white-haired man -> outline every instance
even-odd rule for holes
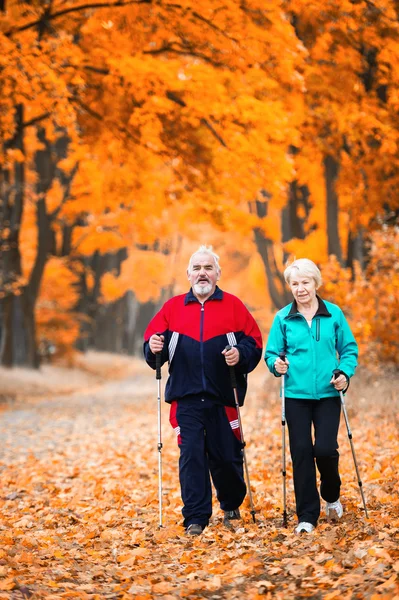
[[[211,247],[201,246],[190,258],[186,275],[192,287],[188,293],[171,298],[152,319],[144,335],[144,352],[147,363],[155,369],[156,354],[161,352],[161,362],[169,361],[169,375],[165,391],[165,399],[170,405],[170,422],[176,433],[180,450],[179,471],[183,509],[184,525],[189,535],[199,535],[208,524],[212,513],[212,498],[211,477],[227,524],[232,520],[240,518],[239,508],[247,494],[243,471],[242,445],[229,368],[235,366],[239,404],[243,404],[247,386],[247,374],[255,368],[260,361],[262,350],[262,339],[259,327],[243,303],[236,297],[221,290],[217,285],[221,272],[218,255],[213,252]],[[226,344],[232,348],[226,351]]]

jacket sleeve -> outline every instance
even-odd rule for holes
[[[269,334],[268,338],[265,352],[264,357],[266,364],[271,373],[277,377],[282,376],[274,369],[274,364],[279,355],[285,348],[285,340],[284,333],[282,327],[282,322],[280,317],[277,313],[274,318]]]
[[[238,373],[245,374],[253,371],[260,361],[262,354],[262,336],[259,328],[255,320],[244,304],[243,306],[244,311],[244,325],[241,330],[243,334],[236,345],[240,355],[239,361],[236,367]]]
[[[358,360],[358,346],[348,323],[342,311],[340,311],[340,317],[336,335],[336,347],[339,357],[339,368],[349,379],[354,375]]]
[[[150,322],[144,334],[144,339],[143,350],[145,359],[148,365],[155,370],[156,368],[156,357],[149,347],[149,339],[154,334],[159,334],[164,336],[164,344],[161,356],[161,364],[163,365],[169,358],[168,344],[169,338],[169,329],[166,306],[165,304]]]

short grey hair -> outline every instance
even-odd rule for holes
[[[296,259],[296,260],[287,267],[284,272],[284,277],[287,284],[290,285],[290,279],[293,274],[298,275],[302,277],[306,276],[314,279],[317,290],[322,284],[322,278],[321,273],[319,269],[315,263],[309,259],[305,258]]]
[[[213,250],[212,246],[201,245],[191,256],[188,263],[187,272],[190,273],[191,271],[193,260],[196,255],[200,253],[206,254],[210,255],[213,259],[216,266],[217,272],[219,276],[221,272],[221,269],[219,263],[219,257]]]

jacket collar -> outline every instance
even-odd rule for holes
[[[332,316],[330,312],[328,310],[323,300],[317,295],[316,295],[318,302],[319,303],[318,308],[314,316],[325,316],[330,317]],[[288,314],[287,313],[287,317],[295,316],[301,313],[299,313],[296,301],[294,300],[292,303],[291,308]]]
[[[206,301],[211,300],[222,300],[223,298],[223,292],[217,285],[214,292]],[[200,302],[194,294],[192,288],[190,288],[190,291],[186,294],[184,302],[185,306],[186,305],[191,302]]]

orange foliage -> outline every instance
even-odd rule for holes
[[[332,256],[329,262],[322,267],[323,277],[325,281],[322,291],[326,298],[338,303],[347,313],[355,336],[359,344],[362,358],[368,365],[377,364],[382,361],[397,365],[399,360],[399,346],[398,342],[399,320],[399,234],[396,230],[388,229],[372,233],[371,238],[367,265],[364,274],[357,264],[354,282],[351,278],[351,270],[341,268],[336,260]]]
[[[150,300],[158,300],[162,290],[170,281],[170,272],[167,257],[159,253],[148,251],[133,250],[130,254],[128,259],[122,263],[120,276],[116,276],[111,273],[105,274],[102,280],[102,293],[104,302],[111,303],[124,295],[126,291],[133,290],[139,302],[146,302]]]
[[[338,218],[341,246],[346,250],[348,234],[374,229],[388,209],[397,210],[399,182],[397,109],[399,105],[398,21],[393,0],[379,3],[338,1],[276,0],[266,5],[259,0],[203,0],[200,4],[185,0],[176,3],[112,1],[89,6],[70,0],[55,0],[48,5],[38,1],[7,0],[0,16],[0,137],[5,143],[0,149],[0,167],[7,170],[11,186],[17,186],[12,167],[23,162],[25,203],[21,242],[24,277],[10,288],[15,292],[28,279],[36,254],[36,186],[49,176],[37,171],[35,156],[42,148],[36,128],[44,128],[47,142],[56,144],[61,135],[68,140],[65,156],[60,156],[46,195],[46,209],[55,216],[51,226],[59,246],[64,227],[73,227],[70,255],[74,260],[127,248],[129,255],[118,278],[108,272],[102,286],[103,300],[110,303],[132,288],[141,301],[158,298],[161,287],[172,286],[179,279],[172,265],[176,257],[141,253],[137,248],[169,247],[179,237],[194,241],[203,228],[211,227],[208,239],[217,247],[220,232],[230,232],[243,248],[243,260],[236,260],[236,249],[230,247],[226,257],[234,265],[245,264],[240,276],[224,279],[247,298],[264,323],[270,321],[269,302],[252,239],[256,227],[274,242],[277,256],[282,256],[280,219],[292,180],[309,189],[309,212],[304,223],[304,239],[292,239],[284,244],[284,252],[327,262],[326,202],[323,159],[331,155],[340,166],[336,188],[340,210]],[[339,288],[348,289],[344,300],[353,313],[362,348],[375,341],[375,353],[395,358],[395,339],[379,328],[376,322],[395,322],[397,288],[386,277],[387,299],[362,312],[357,308],[363,285],[372,298],[372,281],[381,286],[372,268],[357,277],[358,293],[341,277]],[[262,220],[248,211],[248,203],[260,198],[262,190],[268,192],[268,214]],[[22,133],[24,149],[13,147],[18,130],[15,116],[19,106],[23,107]],[[74,177],[68,194],[64,197],[67,177]],[[328,292],[340,296],[340,289]]]
[[[65,260],[57,258],[53,258],[47,263],[42,282],[40,298],[36,307],[37,337],[39,350],[45,358],[54,357],[72,358],[74,353],[73,347],[79,336],[81,316],[75,310],[78,299],[78,293],[76,287],[78,280],[78,275],[72,272],[68,267]]]

